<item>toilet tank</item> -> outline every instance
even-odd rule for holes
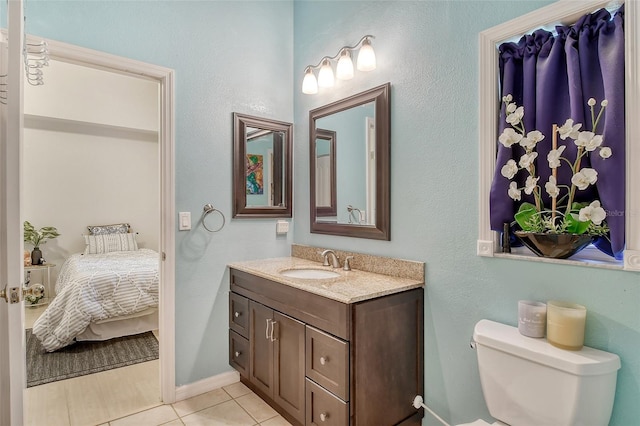
[[[521,335],[517,328],[487,320],[481,320],[475,325],[473,337],[476,344],[479,371],[483,393],[489,411],[494,418],[513,426],[526,425],[571,426],[576,425],[607,426],[611,415],[615,394],[617,371],[621,365],[617,355],[587,347],[579,351],[569,351],[554,347],[543,338],[532,338]]]

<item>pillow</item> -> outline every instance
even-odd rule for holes
[[[124,233],[128,233],[130,229],[130,225],[127,223],[118,223],[120,224],[100,225],[92,225],[87,227],[90,235],[118,234]]]
[[[138,250],[138,247],[136,239],[136,234],[128,233],[121,233],[117,234],[89,235],[85,235],[86,248],[84,254],[99,254],[120,251],[134,251]]]

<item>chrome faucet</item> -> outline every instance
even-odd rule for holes
[[[321,254],[322,255],[324,260],[323,265],[324,266],[331,266],[334,268],[339,268],[340,266],[338,254],[337,256],[333,250],[326,249],[328,250],[324,250]],[[329,259],[331,256],[331,264],[329,263]]]

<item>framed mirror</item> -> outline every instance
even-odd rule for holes
[[[233,217],[292,217],[292,124],[264,118],[250,116],[233,112],[234,132],[233,190],[234,197],[233,210]]]
[[[309,112],[310,140],[310,212],[311,232],[326,234],[385,240],[390,240],[390,82],[383,85],[315,109]]]

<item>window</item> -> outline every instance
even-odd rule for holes
[[[623,262],[617,262],[588,249],[568,260],[559,260],[536,257],[525,252],[508,254],[500,254],[499,233],[491,231],[489,213],[489,195],[496,162],[496,144],[498,129],[498,113],[500,106],[498,94],[497,45],[539,27],[547,27],[559,22],[567,24],[574,22],[580,17],[597,9],[610,5],[610,1],[598,1],[583,2],[561,1],[480,33],[479,123],[480,161],[479,233],[477,244],[477,252],[478,256],[499,257],[506,256],[541,261],[640,271],[640,169],[633,166],[640,162],[640,123],[630,117],[638,117],[640,109],[640,35],[635,27],[640,21],[640,9],[635,2],[628,2],[625,6],[625,80],[626,137],[626,183],[627,187],[625,232],[626,244]]]

